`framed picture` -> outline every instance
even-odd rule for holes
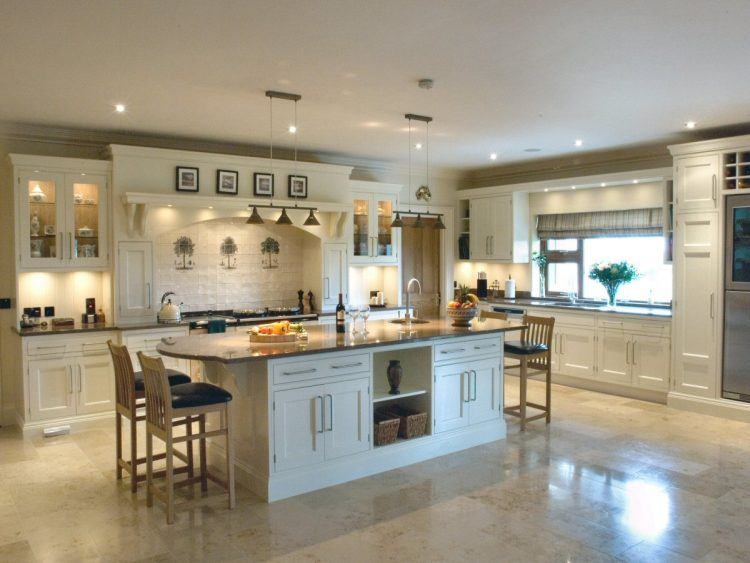
[[[238,194],[238,171],[217,170],[216,189],[217,193],[236,195]]]
[[[264,173],[254,173],[254,196],[265,196],[272,197],[274,194],[274,177],[272,174]]]
[[[307,198],[308,193],[307,190],[307,176],[292,175],[288,175],[288,196],[291,198]]]
[[[176,169],[176,191],[199,192],[199,172],[198,168],[177,166]]]

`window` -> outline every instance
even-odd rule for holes
[[[561,295],[575,290],[581,298],[606,300],[606,292],[601,284],[588,278],[588,272],[594,263],[605,261],[627,261],[634,265],[640,274],[638,278],[631,283],[622,285],[617,298],[623,301],[662,302],[670,302],[672,298],[672,268],[670,264],[664,264],[664,240],[662,236],[642,236],[638,237],[609,237],[566,239],[550,239],[541,241],[541,249],[548,257],[546,277],[546,291],[548,295]]]

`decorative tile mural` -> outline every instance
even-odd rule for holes
[[[155,294],[160,295],[167,291],[175,291],[177,302],[184,302],[183,311],[238,308],[254,308],[264,306],[291,306],[297,304],[297,290],[301,289],[303,244],[304,233],[295,227],[270,225],[246,225],[244,217],[203,222],[159,235],[155,251]],[[194,243],[193,253],[188,259],[194,267],[187,270],[176,270],[174,243],[184,235]],[[231,251],[232,267],[228,268],[226,251]],[[277,244],[268,245],[269,237]],[[274,264],[271,268],[264,267],[264,263]],[[228,236],[233,240],[227,246]]]

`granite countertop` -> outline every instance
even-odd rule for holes
[[[54,327],[50,325],[46,327],[22,328],[15,326],[11,327],[12,331],[22,337],[52,335],[114,331],[142,330],[153,329],[168,329],[174,327],[187,327],[190,321],[185,320],[178,323],[149,323],[130,325],[120,325],[104,324],[84,325],[77,323],[72,326],[62,326]]]
[[[380,306],[370,306],[371,314],[384,311],[392,311],[405,310],[406,308],[404,304],[404,306],[388,305],[382,307]],[[335,316],[335,311],[330,311],[326,312],[319,312],[318,315],[320,317]]]
[[[430,319],[428,323],[412,325],[412,333],[401,332],[404,326],[385,320],[368,322],[368,335],[359,334],[353,335],[348,331],[342,334],[336,333],[334,325],[314,325],[307,327],[308,340],[289,343],[251,343],[246,332],[218,334],[193,335],[159,343],[156,351],[166,356],[192,360],[221,362],[225,364],[328,352],[345,351],[397,344],[401,342],[431,341],[456,337],[517,331],[525,327],[520,322],[489,319],[475,319],[469,328],[452,327],[450,318]]]
[[[527,298],[512,299],[496,298],[490,298],[483,300],[491,305],[500,305],[548,308],[560,310],[596,312],[603,313],[623,315],[631,315],[648,316],[660,318],[672,318],[672,313],[671,308],[663,307],[633,306],[627,305],[619,305],[614,307],[610,307],[593,303],[582,302],[578,302],[574,304],[561,304],[559,300],[551,300]]]

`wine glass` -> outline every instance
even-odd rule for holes
[[[370,315],[370,308],[369,304],[365,304],[360,306],[359,310],[359,314],[363,320],[363,333],[366,334],[368,333],[367,326],[367,321]]]
[[[352,334],[357,334],[356,323],[359,316],[359,308],[356,306],[351,306],[348,311],[349,316],[352,321],[352,326],[351,330]]]

